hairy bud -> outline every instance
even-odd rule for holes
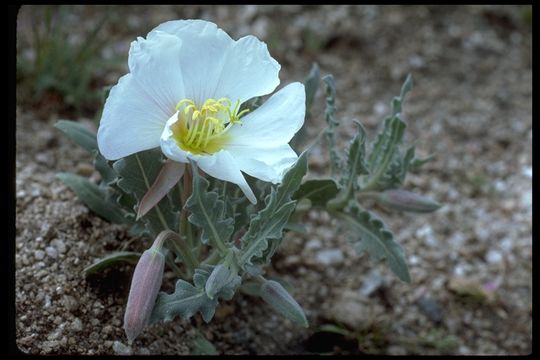
[[[130,344],[142,331],[149,321],[162,282],[162,278],[164,269],[165,257],[162,251],[162,246],[163,240],[159,235],[151,248],[143,252],[135,269],[132,280],[124,320],[124,329],[127,337]]]
[[[388,208],[401,211],[424,213],[433,212],[440,208],[442,205],[427,197],[403,190],[388,190],[378,194],[377,200],[380,204]]]
[[[273,309],[290,320],[299,324],[305,327],[308,327],[308,323],[304,313],[301,307],[279,282],[271,280],[266,280],[261,286],[260,291],[260,295],[264,301],[268,303]]]

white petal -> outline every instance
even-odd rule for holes
[[[294,150],[287,144],[271,148],[249,148],[243,147],[227,146],[226,150],[228,150],[235,159],[241,170],[249,175],[268,182],[277,183],[281,182],[285,171],[294,164],[298,157]]]
[[[241,119],[243,125],[236,125],[230,128],[231,141],[230,146],[239,147],[243,146],[250,147],[275,147],[281,145],[287,144],[304,123],[305,113],[305,92],[303,84],[296,82],[288,85],[273,95],[261,106],[251,113],[249,113]]]
[[[176,36],[164,33],[150,33],[146,39],[139,37],[137,41],[132,42],[129,53],[129,57],[128,61],[130,70],[135,80],[154,100],[162,111],[163,123],[175,112],[175,107],[178,102],[184,98],[184,82],[179,59],[182,55],[183,51],[182,41]]]
[[[160,143],[162,151],[168,158],[175,161],[184,163],[188,163],[188,156],[191,154],[181,149],[178,145],[176,141],[173,137],[173,133],[170,127],[178,120],[178,112],[177,112],[168,119],[161,135],[160,139]]]
[[[268,94],[275,90],[279,83],[279,72],[281,67],[277,61],[270,56],[266,44],[253,36],[247,36],[236,41],[234,45],[228,52],[225,64],[216,91],[216,98],[227,97],[235,103],[238,99],[242,103],[251,98]]]
[[[257,200],[253,192],[247,183],[238,166],[235,160],[229,152],[222,150],[210,156],[198,156],[197,162],[199,167],[210,176],[237,184],[251,203],[256,204]]]
[[[210,22],[199,20],[180,20],[176,21],[170,21],[162,24],[157,27],[149,34],[166,33],[176,35],[182,42],[182,52],[178,59],[182,71],[185,89],[185,98],[194,100],[199,107],[204,101],[210,98],[216,98],[216,90],[220,77],[225,65],[226,55],[229,49],[234,45],[234,41],[223,31],[214,24]]]
[[[112,88],[105,104],[97,136],[99,150],[104,157],[110,160],[114,160],[145,150],[159,146],[159,140],[165,123],[168,117],[164,114],[154,100],[133,79],[130,73],[120,78],[118,84]]]
[[[174,112],[176,103],[183,98],[183,83],[181,70],[177,60],[181,52],[181,41],[173,35],[157,34],[146,40],[141,38],[131,44],[129,59],[130,74],[123,76],[111,90],[105,105],[98,133],[98,144],[101,152],[108,160],[113,160],[159,146],[159,139],[165,123]]]

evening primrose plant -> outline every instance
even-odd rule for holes
[[[365,206],[374,203],[399,211],[430,212],[440,208],[439,204],[428,198],[400,189],[408,171],[416,169],[429,160],[416,158],[414,145],[403,149],[403,138],[406,124],[402,117],[402,103],[412,84],[410,76],[406,79],[399,96],[392,99],[392,109],[375,140],[369,143],[360,123],[346,152],[342,153],[336,144],[335,85],[331,74],[322,78],[326,93],[326,129],[301,152],[290,147],[297,148],[320,82],[319,68],[314,65],[305,83],[289,83],[273,94],[279,83],[280,64],[270,56],[266,44],[251,35],[235,41],[211,22],[199,20],[167,21],[132,43],[129,53],[129,70],[111,90],[105,104],[97,135],[75,122],[59,121],[56,126],[94,156],[94,166],[101,176],[99,185],[77,175],[62,173],[58,175],[92,211],[112,222],[129,226],[129,233],[153,239],[151,247],[143,253],[118,252],[99,260],[85,269],[89,275],[119,261],[136,262],[124,318],[124,328],[130,344],[150,323],[172,320],[177,317],[188,319],[199,312],[206,323],[212,319],[220,300],[229,300],[239,291],[261,298],[277,312],[299,325],[309,326],[303,309],[280,281],[266,277],[266,269],[287,231],[302,231],[302,214],[313,208],[321,208],[340,220],[349,231],[351,245],[360,253],[366,252],[376,259],[385,259],[393,272],[403,281],[411,282],[403,250],[381,219]],[[327,178],[305,180],[310,150],[323,136],[329,145],[330,173]],[[172,270],[178,278],[175,290],[169,294],[160,291],[163,271]]]

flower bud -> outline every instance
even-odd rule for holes
[[[403,190],[388,190],[378,194],[377,200],[380,204],[388,208],[401,211],[424,213],[433,212],[440,208],[442,205],[427,197]]]
[[[130,344],[142,331],[149,321],[162,282],[162,278],[164,269],[165,257],[162,251],[162,244],[163,240],[158,237],[151,248],[143,252],[135,269],[132,280],[126,309],[124,319],[124,329]]]
[[[305,327],[308,327],[308,323],[304,313],[301,307],[279,282],[271,280],[266,280],[261,286],[260,291],[260,295],[264,301],[268,303],[273,309],[290,320],[299,324]]]

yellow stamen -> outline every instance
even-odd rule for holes
[[[192,99],[182,99],[176,106],[176,110],[180,112],[178,116],[178,125],[173,127],[173,135],[179,147],[187,151],[197,154],[211,154],[220,150],[227,138],[226,134],[234,124],[241,124],[240,117],[249,112],[248,108],[239,112],[240,100],[236,100],[234,108],[230,99],[224,97],[219,99],[207,99],[199,108]]]

